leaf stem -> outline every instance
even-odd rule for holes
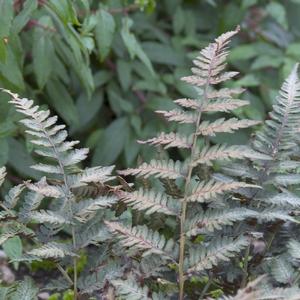
[[[246,249],[244,260],[243,271],[243,275],[241,284],[241,288],[242,288],[246,287],[247,283],[248,275],[248,269],[249,257],[251,244],[249,244]]]
[[[180,219],[180,235],[179,248],[180,246],[179,253],[179,267],[178,271],[179,281],[179,300],[183,300],[184,296],[184,284],[185,280],[184,271],[184,262],[185,240],[185,225],[187,206],[188,199],[188,195],[192,174],[194,167],[193,160],[195,159],[195,155],[197,143],[197,139],[198,137],[197,132],[200,125],[202,113],[202,109],[203,105],[207,102],[207,93],[211,75],[211,71],[209,68],[208,72],[208,76],[203,95],[203,100],[201,105],[199,109],[195,129],[193,136],[192,146],[191,151],[191,157],[188,168],[188,171],[185,183],[184,192],[184,198],[182,202],[181,212]]]

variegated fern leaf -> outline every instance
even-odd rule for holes
[[[236,236],[228,242],[228,248],[225,241],[218,244],[210,243],[210,235],[204,235],[205,246],[192,252],[195,247],[193,240],[200,234],[217,229],[219,230],[236,222],[249,218],[255,218],[257,214],[250,209],[236,208],[224,205],[226,199],[231,195],[245,189],[257,190],[259,186],[244,182],[235,181],[223,182],[211,178],[208,167],[212,166],[217,161],[228,161],[232,159],[263,159],[268,160],[269,156],[242,145],[235,146],[223,144],[211,145],[210,138],[218,134],[233,133],[237,130],[258,124],[258,121],[223,117],[208,121],[205,116],[206,112],[212,116],[216,112],[226,114],[240,107],[247,105],[247,101],[235,98],[244,90],[239,88],[223,88],[219,89],[219,85],[236,76],[238,72],[225,72],[229,40],[239,31],[239,29],[223,34],[201,51],[198,57],[194,60],[193,75],[181,79],[194,87],[200,96],[196,99],[179,99],[174,101],[178,108],[168,111],[156,111],[168,121],[177,122],[178,131],[160,133],[155,137],[138,142],[167,149],[172,148],[182,149],[186,155],[181,161],[174,161],[170,158],[145,162],[136,168],[127,169],[118,173],[124,176],[131,175],[147,179],[151,177],[157,178],[163,183],[165,190],[159,189],[159,185],[155,185],[150,189],[141,189],[137,191],[124,193],[121,198],[127,205],[137,211],[137,219],[141,222],[141,213],[144,213],[144,224],[143,230],[133,227],[129,229],[118,223],[108,223],[109,230],[119,238],[119,244],[126,250],[136,250],[129,254],[136,255],[136,251],[147,251],[150,244],[154,254],[153,235],[148,233],[158,230],[172,231],[174,243],[178,243],[179,254],[175,261],[178,269],[179,298],[184,299],[184,282],[187,278],[185,272],[186,268],[196,274],[210,268],[223,260],[227,260],[247,246],[248,242],[245,238]],[[192,257],[196,259],[195,263],[199,267],[188,267],[186,262],[191,261]],[[187,124],[191,130],[187,135],[187,130],[180,131],[181,124]],[[198,169],[207,170],[206,174],[197,174]],[[216,209],[217,203],[224,207],[224,211]],[[161,239],[161,247],[165,246],[165,239]],[[155,225],[155,215],[160,221]],[[206,206],[211,206],[210,210],[204,211]],[[161,214],[165,215],[165,219],[159,218]],[[205,230],[198,231],[199,227]]]

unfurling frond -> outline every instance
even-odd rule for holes
[[[162,132],[156,137],[143,141],[138,141],[139,143],[144,144],[149,144],[157,146],[161,145],[166,149],[173,147],[182,148],[190,148],[191,146],[192,140],[192,136],[187,137],[180,134],[171,132],[172,133],[166,133]]]
[[[188,113],[180,110],[174,109],[175,110],[167,111],[156,111],[156,113],[157,113],[164,116],[168,121],[173,121],[177,122],[181,124],[191,124],[196,123],[197,118],[196,114],[192,113]]]
[[[1,187],[5,179],[7,173],[6,172],[6,168],[5,167],[1,167],[0,170],[0,187]]]
[[[246,237],[240,237],[235,240],[228,238],[223,238],[209,244],[206,247],[202,246],[195,248],[191,249],[189,255],[185,261],[186,273],[190,273],[199,272],[207,269],[211,269],[212,267],[217,265],[220,261],[227,261],[238,253],[243,249],[249,245],[249,241]]]
[[[143,300],[150,300],[150,297],[148,297],[149,290],[147,286],[143,286],[143,287],[139,286],[136,281],[132,278],[129,278],[125,280],[113,280],[112,283],[113,285],[116,289],[116,295],[120,297],[120,299]]]
[[[218,230],[222,229],[224,225],[233,225],[234,222],[239,221],[245,220],[247,218],[253,218],[257,217],[257,213],[249,209],[243,208],[234,208],[230,209],[226,208],[221,210],[210,209],[204,212],[199,213],[196,217],[187,222],[187,230],[186,234],[189,236],[197,235],[204,231],[211,231]]]
[[[300,122],[299,118],[300,110],[300,83],[297,72],[298,72],[298,64],[296,64],[288,77],[284,82],[281,88],[279,95],[276,99],[272,112],[270,114],[270,120],[266,121],[262,132],[256,135],[256,139],[254,141],[254,145],[257,150],[270,155],[276,158],[277,153],[286,157],[289,153],[294,150],[297,145],[296,138],[299,134],[299,130]]]
[[[85,222],[89,219],[93,217],[96,212],[100,209],[106,208],[110,207],[117,202],[117,197],[109,196],[104,196],[94,199],[89,199],[82,201],[78,203],[74,206],[74,212],[75,218],[81,222]]]
[[[177,215],[179,211],[179,202],[171,198],[160,192],[153,190],[148,190],[140,189],[131,193],[125,192],[121,194],[121,200],[125,202],[126,204],[131,206],[134,209],[147,212],[145,214],[162,213],[168,215]]]
[[[181,162],[179,161],[174,162],[173,160],[151,160],[150,163],[144,163],[137,168],[133,169],[128,169],[120,171],[119,172],[120,175],[127,176],[129,175],[142,176],[146,178],[153,175],[154,176],[159,178],[163,178],[176,179],[182,177],[183,177],[183,167]]]
[[[226,118],[220,118],[215,121],[211,122],[207,121],[203,121],[199,127],[197,133],[198,135],[211,136],[215,136],[217,132],[218,133],[231,133],[235,131],[233,130],[237,130],[243,128],[247,128],[256,125],[260,123],[260,121],[248,120],[247,119],[239,120],[236,118],[231,118],[227,120],[224,119]]]
[[[157,254],[171,260],[175,258],[178,251],[177,246],[173,240],[168,240],[162,235],[157,232],[153,231],[145,226],[138,226],[130,228],[124,227],[120,223],[114,222],[110,222],[106,221],[105,223],[114,236],[118,239],[120,244],[122,248],[127,249],[130,253],[140,251],[142,251],[144,257],[151,254]]]
[[[207,181],[209,182],[203,181],[199,182],[192,190],[190,194],[186,199],[190,202],[205,202],[213,200],[218,194],[222,194],[226,192],[233,191],[237,190],[241,188],[258,188],[258,186],[253,185],[242,182],[233,182],[235,181],[227,182],[218,182],[214,180]]]
[[[266,155],[259,152],[255,151],[249,147],[241,145],[235,145],[229,146],[225,144],[218,144],[211,147],[205,146],[197,156],[193,163],[196,167],[196,165],[201,164],[212,165],[212,161],[217,160],[221,160],[225,161],[231,159],[237,159],[248,158],[252,160],[260,159],[263,160],[268,160],[271,158]]]
[[[51,258],[55,259],[58,258],[62,258],[66,256],[76,256],[71,249],[67,244],[52,242],[50,243],[44,244],[44,245],[38,248],[36,248],[26,253],[29,255],[34,256],[35,256],[39,258]]]

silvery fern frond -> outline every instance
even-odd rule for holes
[[[162,178],[175,179],[182,177],[184,177],[184,168],[183,164],[179,161],[174,162],[173,160],[151,160],[150,163],[144,163],[137,168],[135,168],[119,171],[120,176],[121,175],[127,176],[129,175],[142,176],[146,178],[150,176],[154,176],[158,178]]]
[[[145,257],[152,254],[156,254],[167,259],[174,260],[178,252],[178,248],[175,242],[171,239],[168,240],[162,235],[157,232],[151,230],[145,226],[138,226],[130,228],[123,226],[119,223],[115,222],[109,222],[105,222],[109,229],[119,241],[118,243],[120,244],[122,248],[126,249],[131,253],[140,251],[143,252],[143,257]]]
[[[148,215],[155,213],[162,213],[166,215],[176,216],[179,212],[179,206],[178,201],[173,199],[165,194],[160,192],[153,189],[146,190],[141,188],[139,190],[132,192],[122,192],[120,195],[120,199],[124,202],[129,206],[136,210],[143,211]]]
[[[273,110],[270,114],[270,119],[265,122],[264,129],[256,135],[256,138],[253,143],[254,147],[259,151],[270,155],[275,158],[279,159],[281,156],[286,157],[297,145],[295,138],[299,133],[298,129],[300,124],[299,118],[300,112],[300,82],[298,76],[298,64],[296,64],[290,74],[284,82],[273,106]]]
[[[149,289],[146,285],[142,287],[137,284],[137,281],[132,278],[129,278],[125,280],[118,279],[120,280],[113,280],[112,283],[113,285],[116,289],[116,294],[119,298],[123,299],[142,300],[150,300],[149,293]]]
[[[5,167],[1,167],[0,170],[0,187],[1,187],[4,181],[7,174],[6,172],[6,168]]]
[[[249,245],[249,240],[242,236],[234,240],[230,238],[223,238],[214,242],[213,242],[206,246],[205,245],[196,247],[190,249],[189,256],[186,257],[185,264],[185,270],[186,274],[198,272],[205,270],[210,269],[215,266],[221,261],[228,261],[234,256]]]

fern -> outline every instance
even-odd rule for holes
[[[153,253],[159,253],[165,245],[166,240],[159,235],[153,240],[155,230],[162,230],[169,233],[172,237],[172,248],[179,248],[178,257],[172,256],[178,270],[179,299],[184,299],[184,283],[188,278],[186,271],[200,277],[205,271],[223,260],[228,260],[249,245],[249,240],[236,232],[231,239],[222,238],[220,244],[216,243],[209,232],[216,229],[221,230],[225,227],[248,218],[254,218],[258,216],[252,209],[232,208],[225,203],[227,198],[231,203],[232,193],[243,194],[245,190],[257,190],[259,185],[246,182],[231,180],[225,182],[214,179],[207,167],[212,166],[215,161],[227,161],[231,159],[270,159],[269,155],[242,145],[231,146],[225,145],[211,145],[209,138],[220,133],[232,133],[236,130],[259,124],[252,120],[241,120],[234,118],[205,119],[205,113],[212,115],[217,112],[226,113],[248,104],[249,102],[234,98],[244,89],[216,88],[216,86],[236,76],[238,72],[225,72],[228,45],[231,37],[238,33],[238,29],[224,34],[201,51],[198,57],[194,60],[193,75],[181,79],[194,86],[199,95],[198,99],[181,99],[175,100],[178,108],[168,111],[160,110],[156,112],[168,121],[176,122],[179,129],[182,124],[189,126],[177,131],[159,133],[156,137],[147,139],[139,143],[160,147],[166,150],[170,148],[181,149],[180,153],[185,153],[182,161],[173,161],[166,152],[161,155],[162,159],[145,162],[136,168],[127,169],[118,173],[124,176],[131,175],[148,179],[147,184],[154,184],[149,188],[141,188],[136,191],[128,191],[121,194],[121,198],[124,203],[135,210],[134,218],[137,224],[144,224],[143,227],[134,226],[129,229],[118,223],[107,223],[109,229],[118,239],[122,249],[130,250],[127,254],[135,258],[140,252]],[[203,245],[196,246],[194,241],[198,238],[203,241]],[[151,178],[158,178],[163,184],[163,188]],[[215,209],[219,205],[223,206],[225,210]],[[161,246],[157,252],[157,241]],[[206,206],[211,207],[206,212]]]
[[[59,264],[59,269],[69,284],[73,285],[75,297],[76,299],[78,294],[77,279],[77,260],[79,251],[90,244],[95,244],[95,237],[81,234],[89,222],[94,223],[97,228],[95,232],[99,234],[104,226],[103,219],[97,219],[97,213],[108,211],[118,200],[107,183],[115,178],[111,174],[114,167],[95,167],[82,170],[80,166],[81,162],[86,159],[88,152],[87,148],[78,149],[74,148],[78,141],[67,141],[68,135],[64,125],[58,125],[56,116],[51,117],[49,110],[42,110],[31,101],[7,90],[3,90],[12,97],[11,102],[24,117],[20,122],[26,127],[26,133],[30,136],[30,140],[33,144],[35,153],[40,157],[40,162],[32,167],[45,174],[38,182],[27,181],[10,189],[1,204],[5,212],[1,212],[1,217],[4,221],[2,234],[0,238],[1,244],[17,235],[33,239],[34,247],[23,256],[21,261],[29,261],[47,259]],[[71,259],[73,263],[74,276],[72,280],[60,264],[67,259]],[[72,244],[58,243],[56,235],[63,230],[71,235]],[[96,195],[89,197],[81,196],[88,194],[89,188],[98,186]],[[0,182],[2,185],[6,173],[5,168],[0,168]],[[30,229],[32,224],[42,224],[35,233]],[[102,213],[102,217],[112,218],[112,213]],[[22,204],[18,206],[18,202],[23,195]],[[79,188],[82,194],[77,196]],[[79,244],[77,241],[80,234]]]

